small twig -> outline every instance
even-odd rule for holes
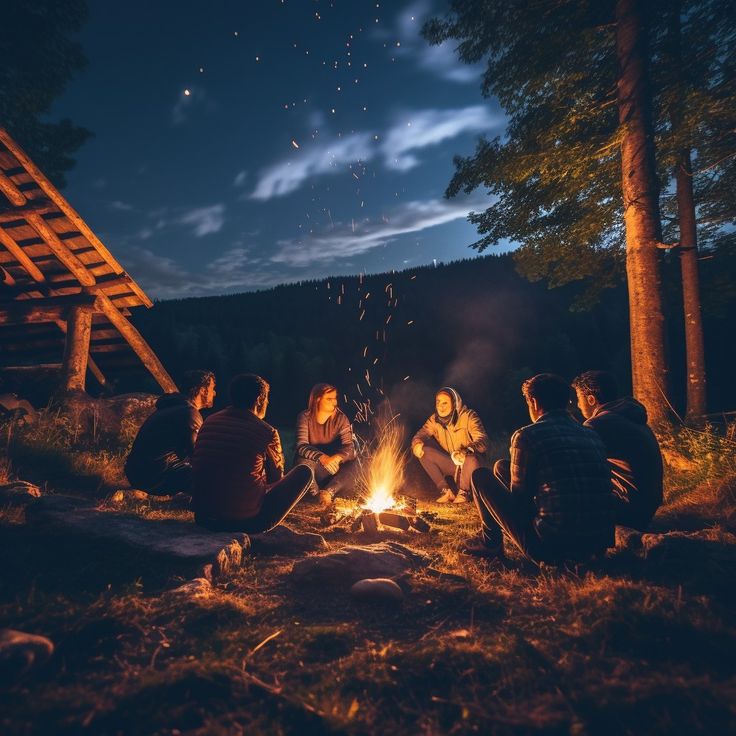
[[[249,652],[249,656],[252,655],[260,649],[266,644],[273,639],[280,635],[284,630],[278,630],[267,637],[262,641],[254,648]]]

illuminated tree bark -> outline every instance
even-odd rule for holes
[[[661,289],[661,258],[658,246],[661,236],[653,131],[651,119],[650,96],[647,68],[647,36],[638,0],[616,0],[616,43],[619,74],[617,85],[619,120],[621,131],[622,186],[626,237],[626,264],[629,299],[632,376],[634,395],[646,406],[651,424],[660,425],[669,421],[667,394],[667,363],[665,355],[665,336]]]

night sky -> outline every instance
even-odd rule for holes
[[[488,196],[480,190],[469,198],[442,199],[453,170],[452,156],[472,153],[478,136],[502,134],[505,120],[497,104],[479,94],[480,69],[459,64],[451,46],[431,47],[419,36],[423,21],[445,8],[441,0],[370,2],[363,0],[265,0],[170,2],[93,0],[80,38],[90,63],[54,105],[53,118],[67,116],[96,134],[79,152],[65,195],[138,282],[156,299],[230,293],[325,276],[377,272],[474,256],[475,229],[464,219],[468,211],[485,209]]]

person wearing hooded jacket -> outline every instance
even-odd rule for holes
[[[152,495],[171,495],[191,492],[192,479],[191,458],[197,436],[203,422],[200,410],[212,407],[215,395],[215,377],[211,371],[194,370],[185,373],[181,384],[181,393],[171,393],[161,396],[157,401],[154,413],[148,417],[139,430],[125,464],[125,473],[132,487],[143,490]]]
[[[436,503],[463,503],[471,500],[471,476],[475,470],[487,464],[488,437],[482,423],[476,412],[464,405],[458,392],[452,387],[443,387],[435,394],[435,411],[413,437],[411,445],[412,451],[437,487],[440,494]]]
[[[578,406],[585,419],[584,425],[594,430],[604,443],[611,472],[616,523],[644,531],[663,501],[663,464],[660,448],[655,435],[647,424],[647,411],[641,403],[631,397],[620,397],[615,379],[611,374],[603,371],[587,371],[574,379],[573,386],[576,392]]]

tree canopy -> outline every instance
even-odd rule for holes
[[[86,0],[5,0],[1,9],[0,58],[0,122],[23,147],[44,172],[60,187],[65,184],[64,173],[74,166],[73,154],[92,134],[67,118],[54,123],[47,119],[54,99],[59,96],[73,76],[86,65],[86,60],[81,45],[70,37],[80,28],[87,16]]]

